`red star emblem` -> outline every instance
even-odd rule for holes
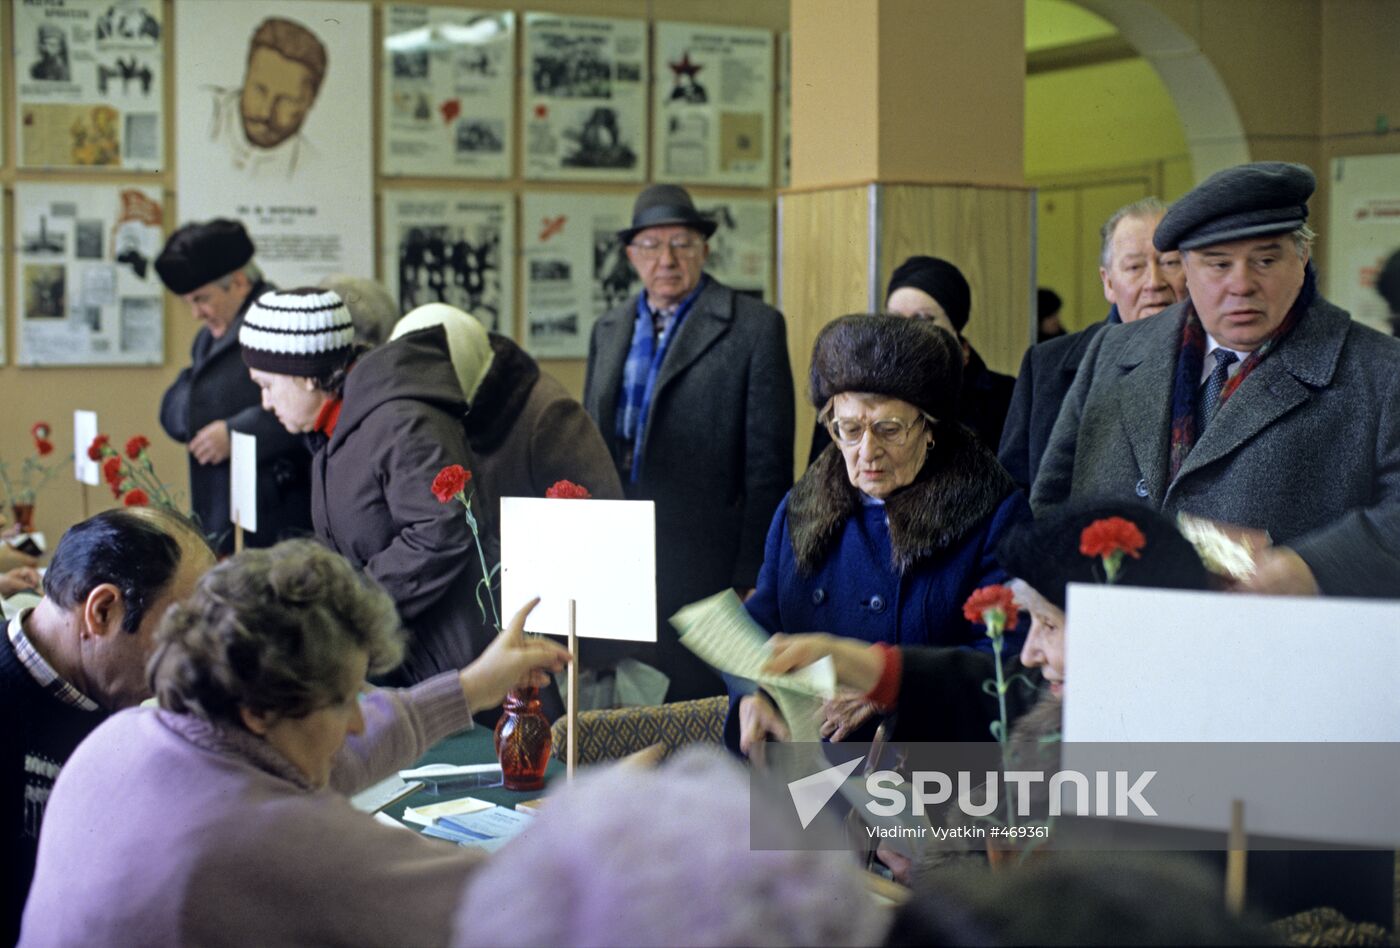
[[[686,50],[682,58],[679,62],[672,62],[668,63],[669,68],[675,73],[677,77],[685,75],[693,77],[704,68],[701,64],[694,63],[690,60],[688,50]]]

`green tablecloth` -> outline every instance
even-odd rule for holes
[[[470,730],[448,738],[432,748],[414,767],[437,763],[460,765],[495,762],[494,737],[492,730],[481,727],[475,727]],[[513,807],[517,803],[541,797],[545,791],[519,792],[508,790],[498,784],[493,787],[450,787],[439,793],[426,789],[419,791],[408,798],[385,809],[388,815],[401,820],[405,807],[418,807],[469,796],[502,806]],[[562,773],[565,767],[551,756],[545,778],[547,783]]]

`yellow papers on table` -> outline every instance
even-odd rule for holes
[[[718,671],[757,682],[774,698],[788,725],[794,741],[818,741],[820,710],[824,700],[834,697],[836,682],[833,660],[826,657],[800,670],[784,675],[773,675],[761,671],[771,652],[766,631],[753,620],[734,591],[727,590],[682,608],[668,620],[679,634],[680,642]]]
[[[495,805],[469,796],[459,799],[416,808],[410,807],[404,809],[403,821],[423,826],[430,826],[439,818],[449,816],[457,816],[490,809]]]

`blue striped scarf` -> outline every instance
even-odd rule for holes
[[[624,366],[622,385],[616,415],[616,432],[621,443],[631,445],[630,484],[639,481],[643,448],[642,442],[657,375],[671,343],[679,331],[682,321],[706,285],[708,277],[703,275],[695,289],[683,299],[658,339],[655,332],[653,312],[647,305],[647,294],[643,291],[638,297],[631,344]]]

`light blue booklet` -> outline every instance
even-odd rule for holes
[[[463,846],[472,846],[492,852],[499,848],[524,829],[534,817],[530,815],[497,805],[490,808],[469,813],[440,817],[431,825],[423,829],[423,834],[455,842]]]

